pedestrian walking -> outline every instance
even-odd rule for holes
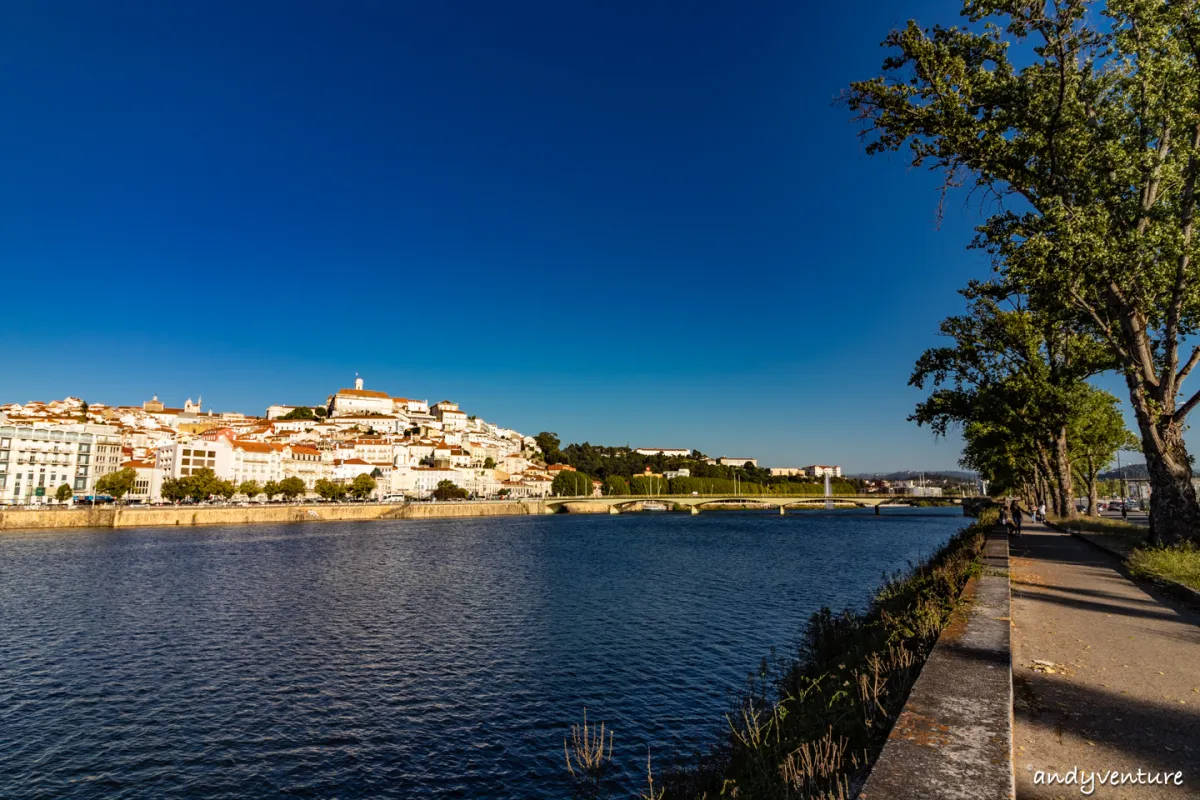
[[[1000,514],[1000,523],[1005,527],[1007,535],[1011,536],[1013,533],[1013,526],[1011,514],[1008,504],[1001,505]]]
[[[1046,523],[1046,506],[1044,502],[1039,505],[1034,521],[1039,522]]]
[[[1020,504],[1014,504],[1012,517],[1016,536],[1020,537],[1021,535],[1023,513],[1019,505]]]

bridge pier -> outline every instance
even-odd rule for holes
[[[610,505],[608,508],[608,515],[618,515],[622,512],[614,505]]]
[[[700,513],[697,506],[695,505],[691,505],[690,508],[690,514],[693,515],[699,515]]]
[[[874,507],[874,512],[877,516],[881,515],[881,505],[883,504],[877,503]]]
[[[781,516],[786,515],[785,508],[785,506],[781,505],[779,507],[779,512]]]

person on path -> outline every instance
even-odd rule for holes
[[[1023,513],[1018,503],[1014,503],[1013,508],[1013,524],[1016,536],[1020,537],[1022,525]]]
[[[1044,502],[1039,505],[1034,520],[1036,522],[1046,522],[1046,506]]]
[[[1009,505],[1007,504],[1002,505],[1000,511],[1000,523],[1005,527],[1007,535],[1011,536],[1013,532],[1013,525]]]

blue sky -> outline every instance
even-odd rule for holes
[[[868,159],[836,95],[852,80],[878,72],[885,32],[908,18],[953,21],[960,4],[927,0],[833,4],[690,2],[293,2],[134,3],[13,5],[0,32],[1,149],[8,155],[0,191],[0,244],[8,297],[0,327],[8,367],[0,372],[0,402],[79,395],[91,401],[135,404],[155,393],[171,405],[202,393],[207,407],[259,413],[271,402],[317,402],[361,373],[370,387],[409,397],[457,400],[467,411],[530,433],[554,429],[565,441],[700,448],[713,455],[757,456],[763,464],[840,463],[852,471],[955,467],[960,448],[904,421],[921,394],[905,386],[914,359],[932,343],[939,319],[962,308],[956,289],[989,267],[965,247],[978,210],[956,199],[938,228],[936,177],[909,169],[902,157]]]

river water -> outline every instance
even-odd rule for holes
[[[643,514],[56,532],[0,535],[0,798],[27,798],[561,798],[569,795],[561,741],[584,711],[614,731],[614,757],[628,787],[640,785],[648,746],[656,761],[704,746],[717,735],[731,696],[772,648],[792,649],[809,614],[821,606],[861,606],[882,575],[927,555],[965,523],[958,509],[888,510],[879,518],[868,512]]]

